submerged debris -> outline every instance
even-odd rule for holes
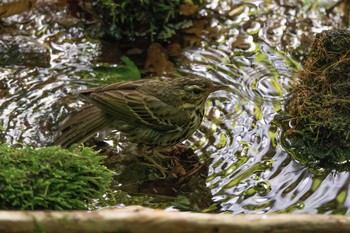
[[[288,105],[292,118],[293,128],[288,132],[291,137],[291,144],[295,151],[297,159],[305,163],[317,165],[326,168],[334,168],[344,170],[350,170],[350,76],[350,34],[349,30],[335,29],[322,32],[317,35],[311,49],[310,55],[305,64],[304,70],[298,74],[298,81],[293,84],[294,97],[290,101]]]
[[[114,178],[118,191],[115,196],[114,194],[108,198],[116,203],[114,204],[137,204],[155,207],[168,206],[170,205],[181,210],[202,211],[209,208],[215,208],[215,204],[213,205],[211,190],[206,186],[206,181],[208,170],[207,164],[203,163],[191,148],[181,145],[160,150],[153,150],[148,153],[145,151],[139,152],[142,154],[135,154],[127,149],[120,153],[113,151],[113,149],[107,146],[101,150],[102,154],[107,154],[106,164],[110,169],[115,170],[117,174]],[[125,199],[125,195],[119,195],[122,193],[128,194],[128,199]],[[151,164],[150,160],[154,161]]]

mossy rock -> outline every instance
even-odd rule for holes
[[[334,29],[321,32],[317,35],[312,47],[304,68],[297,76],[297,80],[292,86],[294,95],[287,105],[290,114],[293,127],[289,131],[290,143],[295,153],[297,159],[306,164],[312,164],[319,167],[346,170],[350,170],[350,75],[350,31],[341,29]]]
[[[25,146],[20,149],[16,149],[6,144],[1,144],[0,147],[0,209],[40,210],[38,209],[62,210],[88,209],[90,204],[96,199],[103,199],[102,196],[109,190],[112,180],[112,172],[102,165],[103,157],[97,155],[97,152],[85,147],[76,147],[66,150],[59,147],[47,147],[36,149]]]
[[[193,24],[192,20],[196,12],[202,7],[204,0],[156,0],[100,0],[93,0],[93,7],[100,16],[104,26],[104,31],[106,35],[114,39],[120,39],[132,41],[138,38],[142,38],[151,41],[164,41],[168,40],[175,35],[181,30],[191,27]]]

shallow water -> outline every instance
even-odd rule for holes
[[[350,202],[348,195],[350,177],[348,172],[313,172],[293,159],[282,145],[288,137],[274,120],[277,115],[283,113],[286,101],[292,97],[289,87],[295,73],[300,68],[307,46],[310,41],[301,39],[329,27],[329,21],[325,19],[320,20],[322,11],[312,11],[311,22],[307,22],[303,8],[299,11],[292,7],[277,7],[276,3],[268,4],[263,1],[242,1],[233,6],[224,1],[213,1],[208,7],[224,15],[221,19],[213,20],[212,24],[219,30],[218,37],[209,41],[203,40],[201,48],[188,48],[183,51],[183,59],[179,63],[180,71],[186,73],[195,73],[230,86],[232,91],[221,91],[211,96],[208,102],[207,116],[200,130],[187,142],[192,146],[203,161],[210,161],[207,184],[211,191],[215,202],[219,204],[219,212],[244,213],[266,213],[276,212],[299,213],[329,213],[348,214]],[[61,14],[56,14],[47,9],[35,10],[30,16],[17,16],[6,19],[9,24],[16,22],[17,27],[47,46],[51,55],[50,66],[46,68],[34,67],[12,66],[0,68],[0,83],[1,91],[0,108],[1,124],[3,128],[1,139],[11,144],[24,143],[36,146],[44,146],[51,142],[58,124],[66,115],[68,111],[82,105],[69,93],[73,90],[98,85],[96,77],[81,78],[77,73],[90,70],[99,65],[98,57],[101,52],[101,42],[87,39],[82,28],[78,26],[66,27],[56,22],[66,17],[64,10],[60,10]]]

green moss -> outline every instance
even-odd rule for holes
[[[85,147],[76,147],[66,150],[59,147],[47,147],[36,149],[26,146],[20,149],[16,149],[6,144],[1,144],[0,147],[0,209],[15,209],[36,210],[40,209],[61,210],[87,209],[94,199],[102,198],[103,194],[108,192],[112,181],[112,172],[102,165],[103,158],[97,155],[97,152]]]
[[[139,37],[148,37],[151,41],[158,40],[166,40],[175,35],[177,31],[192,26],[191,17],[188,16],[191,12],[182,12],[181,7],[185,5],[197,8],[201,6],[203,2],[203,0],[138,0],[94,0],[93,4],[96,10],[101,16],[104,23],[106,34],[115,39],[120,39],[133,40]]]
[[[291,144],[294,149],[296,158],[305,163],[319,166],[325,168],[335,168],[343,170],[350,170],[350,120],[349,116],[350,112],[350,44],[350,32],[347,30],[336,29],[323,32],[317,35],[309,56],[305,64],[304,70],[299,73],[297,81],[293,86],[294,95],[288,105],[294,127],[289,132],[291,140]]]

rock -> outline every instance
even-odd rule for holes
[[[0,35],[0,65],[5,66],[17,65],[24,66],[31,66],[46,67],[50,66],[50,53],[47,47],[46,47],[33,38],[27,36],[3,34],[4,35]]]

